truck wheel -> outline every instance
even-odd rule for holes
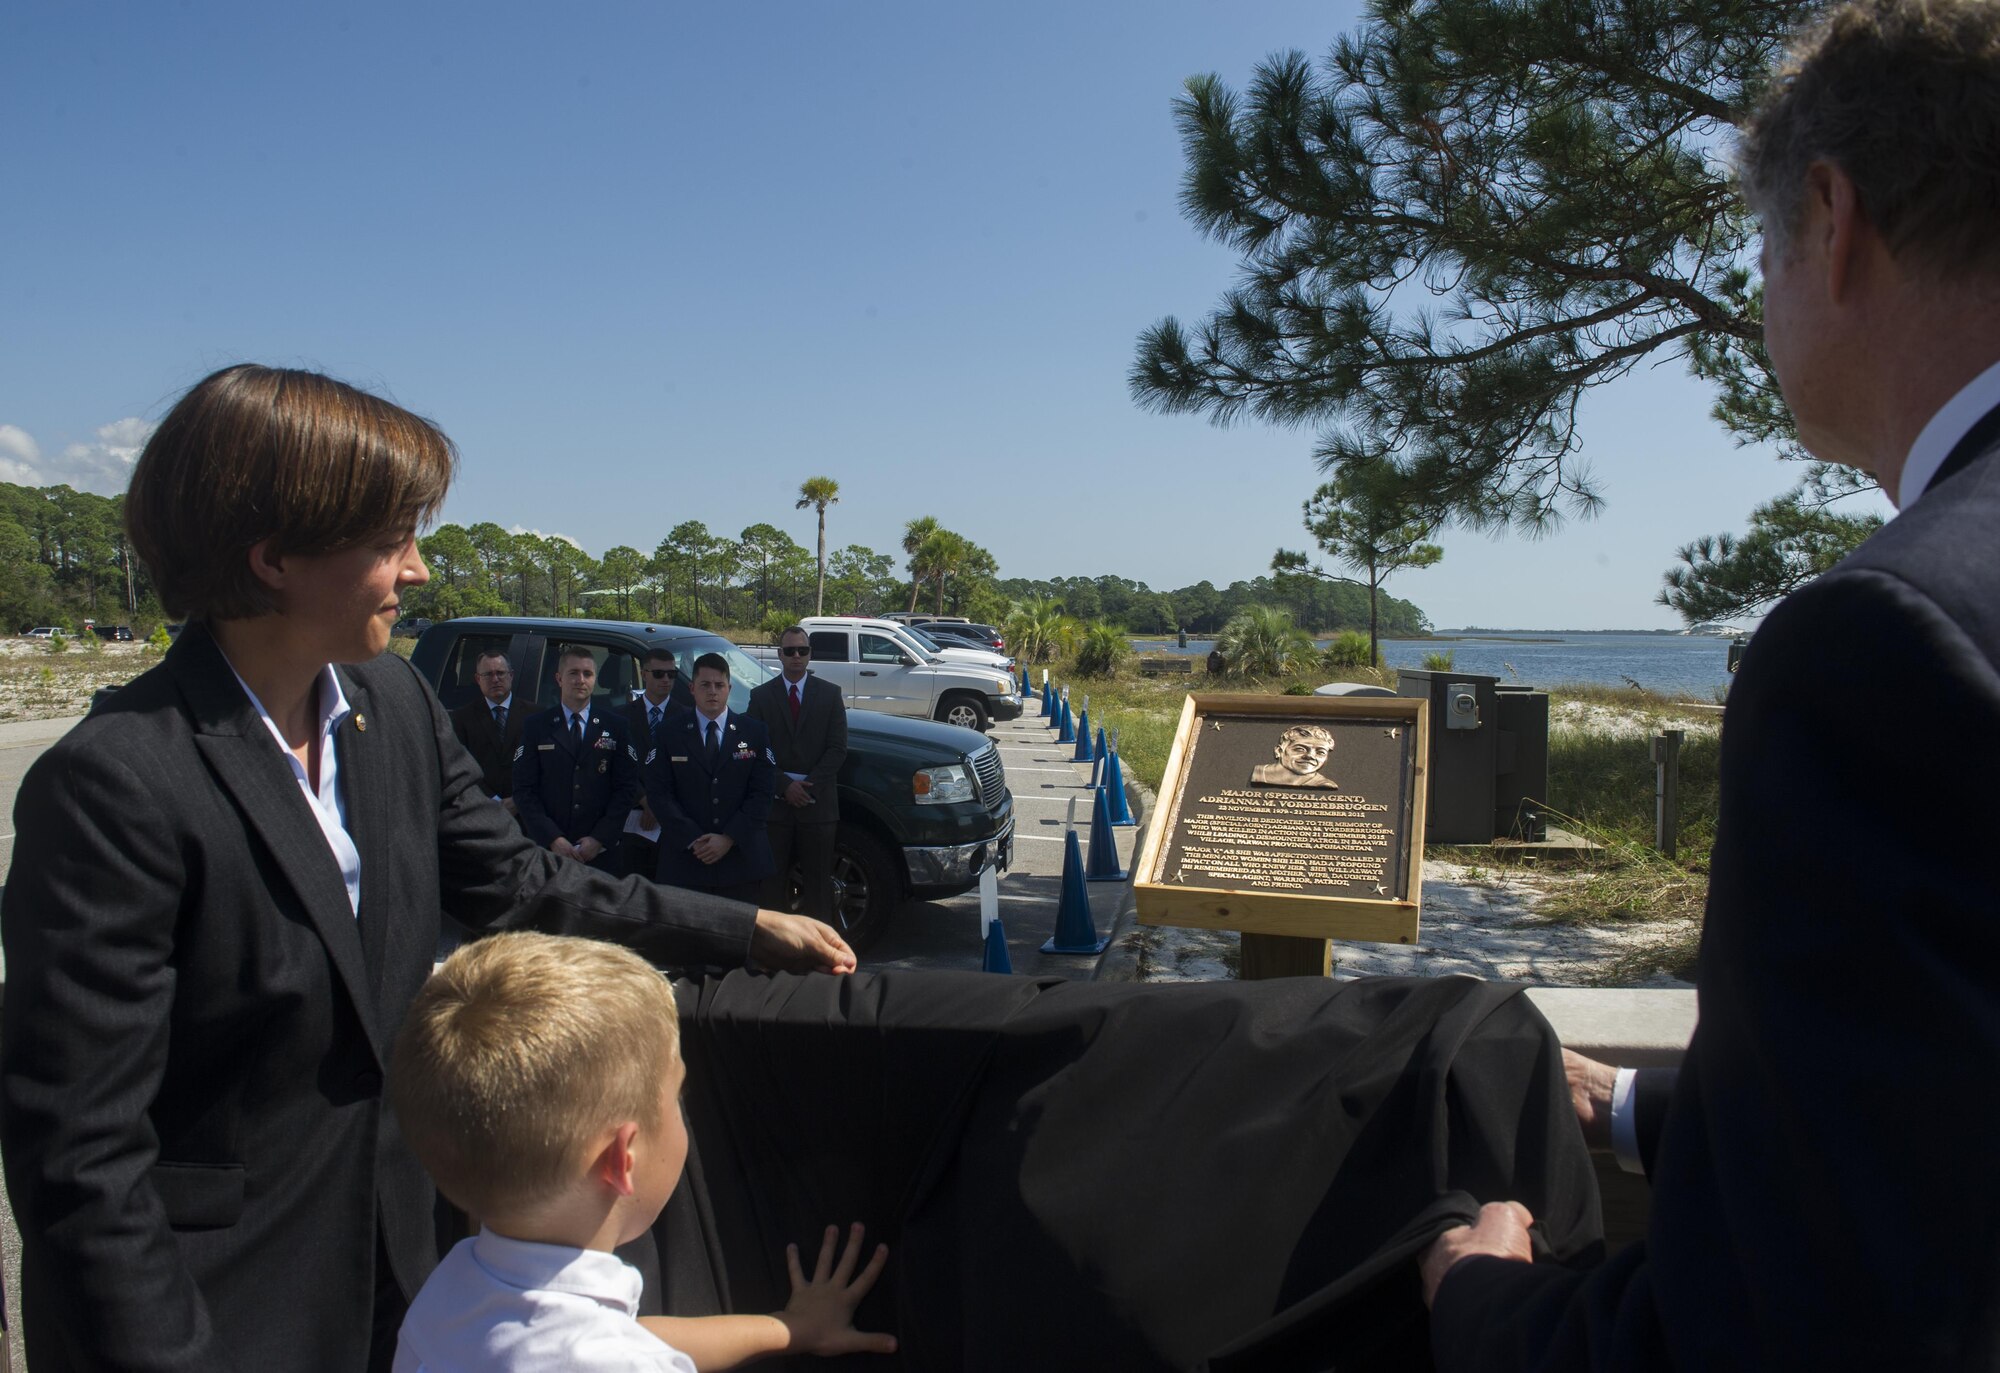
[[[833,925],[857,952],[865,948],[881,935],[901,903],[902,879],[896,861],[881,842],[865,830],[844,824],[837,829],[832,877]]]
[[[983,703],[975,697],[965,694],[953,694],[940,703],[935,719],[942,722],[983,733],[989,724]]]

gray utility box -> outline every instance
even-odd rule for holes
[[[1441,844],[1486,844],[1499,837],[1541,841],[1546,835],[1548,697],[1524,686],[1501,686],[1497,678],[1456,671],[1398,670],[1398,695],[1430,700],[1429,800],[1424,840]]]

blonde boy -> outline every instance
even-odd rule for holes
[[[417,995],[394,1049],[389,1090],[406,1138],[447,1199],[483,1223],[480,1233],[454,1247],[416,1297],[401,1329],[394,1373],[545,1369],[718,1370],[778,1352],[894,1352],[894,1337],[853,1330],[852,1311],[882,1271],[888,1251],[880,1245],[857,1275],[863,1231],[855,1224],[836,1265],[836,1228],[828,1227],[811,1281],[802,1273],[796,1245],[787,1247],[794,1294],[784,1310],[771,1316],[636,1317],[641,1276],[610,1251],[646,1232],[666,1204],[684,1166],[688,1139],[677,1101],[683,1077],[676,1005],[668,983],[640,957],[608,943],[507,932],[458,949]]]

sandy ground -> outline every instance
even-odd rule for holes
[[[157,662],[160,655],[146,644],[73,641],[64,653],[51,653],[47,640],[0,639],[0,721],[44,720],[81,715],[88,710],[93,690],[102,685],[117,685],[129,680]]]
[[[1537,985],[1593,985],[1606,964],[1686,930],[1681,921],[1594,925],[1545,919],[1536,910],[1562,876],[1540,872],[1529,880],[1441,861],[1426,860],[1418,943],[1410,946],[1351,942],[1334,944],[1336,978],[1382,975],[1436,976],[1457,973]],[[1233,979],[1239,939],[1235,933],[1158,927],[1132,929],[1137,979],[1152,982]],[[1652,987],[1685,987],[1693,985],[1659,974],[1637,985]]]

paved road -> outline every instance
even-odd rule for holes
[[[1059,896],[1065,818],[1074,797],[1080,846],[1087,853],[1090,811],[1089,766],[1069,762],[1073,746],[1059,746],[1031,706],[1027,719],[995,725],[990,732],[1000,750],[1016,805],[1015,866],[998,881],[1000,915],[1016,975],[1088,978],[1096,960],[1088,956],[1041,955],[1039,947],[1053,932]],[[912,904],[862,959],[863,969],[912,968],[979,969],[983,958],[978,897],[975,891],[948,900]],[[67,720],[0,724],[0,799],[5,828],[0,830],[0,881],[4,880],[13,852],[13,802],[23,775],[45,748],[77,721]],[[0,1262],[4,1262],[9,1330],[18,1330],[14,1302],[18,1286],[19,1243],[10,1210],[0,1194]],[[1121,882],[1087,883],[1094,919],[1100,935],[1107,934],[1126,886]],[[1122,866],[1130,867],[1138,830],[1115,830]],[[16,1348],[11,1373],[24,1373],[25,1367]]]

